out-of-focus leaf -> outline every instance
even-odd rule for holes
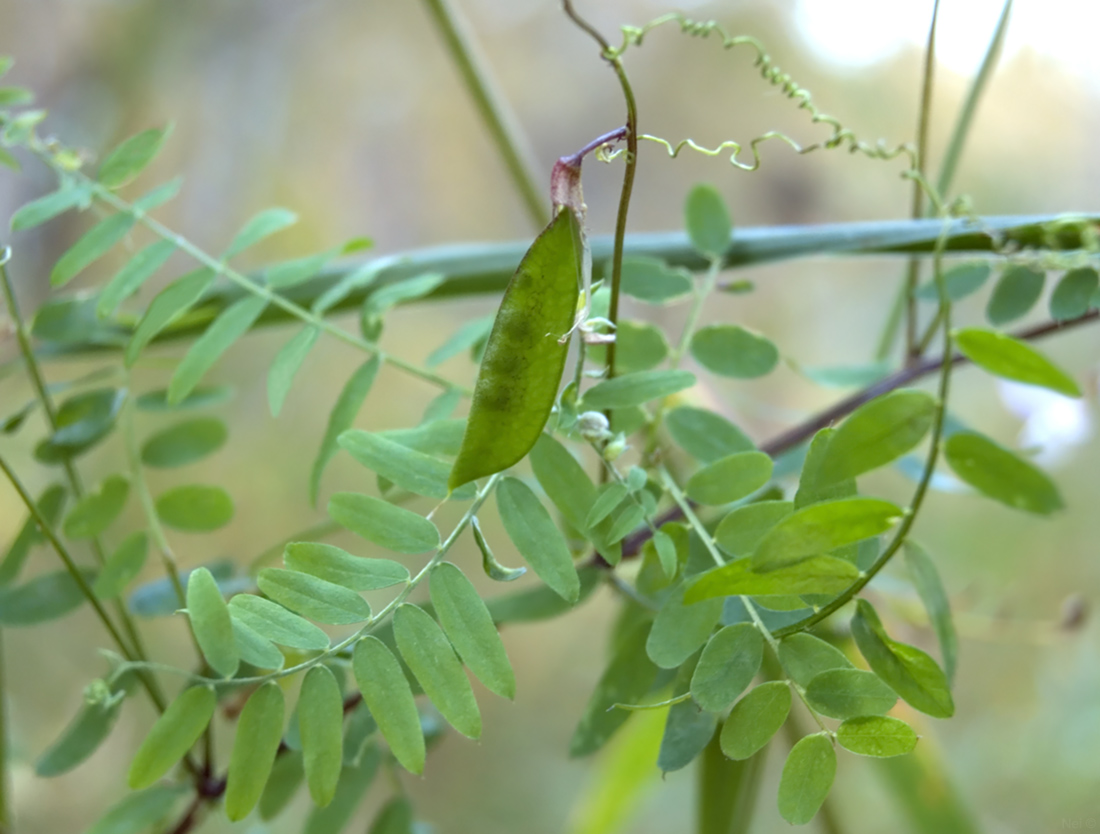
[[[599,383],[584,393],[581,405],[581,410],[597,410],[629,408],[671,395],[694,385],[696,381],[695,375],[687,371],[673,370],[650,370],[626,374]]]
[[[945,673],[949,682],[953,681],[957,657],[957,636],[946,591],[933,561],[925,549],[911,539],[907,539],[903,546],[904,557],[915,587],[923,603],[937,637],[943,659]]]
[[[269,370],[267,387],[269,405],[272,416],[277,417],[280,413],[295,376],[321,333],[317,326],[307,325],[300,330],[290,341],[286,343],[276,356]]]
[[[738,325],[715,324],[706,326],[696,331],[691,340],[690,351],[697,361],[713,373],[732,378],[745,379],[761,377],[773,371],[779,360],[779,352],[775,345],[765,337]]]
[[[948,297],[951,302],[956,302],[972,294],[981,288],[988,279],[992,270],[990,264],[983,262],[974,262],[959,265],[945,271],[943,277]],[[938,302],[939,296],[937,282],[933,280],[919,286],[914,294],[920,300]]]
[[[711,463],[735,453],[753,451],[755,447],[751,440],[736,426],[717,413],[699,408],[683,406],[670,410],[666,416],[666,425],[674,441],[690,455],[703,463]]]
[[[133,683],[132,675],[121,675],[109,685],[105,682],[98,681],[86,690],[84,700],[79,711],[57,739],[35,762],[35,775],[44,778],[49,778],[69,772],[90,757],[108,736],[117,720],[127,690]],[[94,692],[97,686],[102,688],[102,692]]]
[[[320,481],[325,468],[338,450],[338,439],[353,423],[376,378],[381,362],[380,356],[376,354],[360,366],[347,381],[330,413],[324,437],[311,471],[310,480],[310,502],[316,505],[320,489]]]
[[[1100,277],[1095,269],[1086,266],[1068,271],[1057,284],[1050,298],[1050,316],[1057,321],[1064,321],[1080,317],[1089,311],[1091,301],[1100,283]]]
[[[250,696],[239,717],[228,770],[225,797],[226,813],[231,822],[246,818],[259,800],[267,783],[281,741],[285,716],[285,704],[282,690],[276,682],[270,681],[261,686]]]
[[[136,221],[131,215],[119,213],[113,214],[96,224],[59,258],[50,273],[50,282],[53,287],[61,287],[67,284],[87,267],[102,257],[130,231]]]
[[[115,275],[100,293],[96,306],[97,316],[106,317],[113,315],[121,304],[140,289],[168,260],[177,249],[173,241],[159,240],[138,251]]]
[[[718,460],[703,467],[689,478],[685,490],[689,497],[702,504],[717,505],[731,503],[749,495],[766,485],[771,478],[773,465],[770,457],[762,452],[750,451],[736,453]]]
[[[161,129],[148,129],[126,139],[106,156],[97,173],[100,184],[112,190],[117,189],[135,179],[156,156],[171,131],[171,126]]]
[[[197,461],[216,451],[224,444],[228,434],[225,424],[219,419],[210,417],[201,417],[178,423],[153,435],[142,445],[141,458],[144,465],[157,468],[171,468],[186,465]]]
[[[1043,471],[982,435],[972,432],[958,432],[944,442],[944,456],[951,468],[959,478],[986,496],[1013,508],[1039,515],[1048,515],[1062,508],[1064,504],[1056,486]]]
[[[12,215],[10,225],[11,231],[19,231],[36,227],[73,208],[86,206],[90,200],[90,189],[81,185],[64,185],[58,190],[23,205]]]
[[[156,722],[137,751],[129,769],[128,783],[131,789],[138,790],[151,786],[169,771],[190,749],[209,724],[216,708],[216,696],[213,688],[206,686],[196,686],[184,690],[168,707]]]
[[[1034,306],[1041,296],[1045,280],[1045,272],[1031,267],[1016,265],[1006,267],[997,283],[986,308],[986,315],[991,324],[999,326],[1009,323],[1023,316]]]
[[[632,256],[623,259],[622,268],[621,289],[626,295],[651,304],[663,304],[683,298],[692,292],[692,281],[689,275],[683,270],[672,268],[659,259],[646,257]]]
[[[183,315],[196,304],[213,282],[216,273],[210,268],[199,268],[177,279],[167,286],[152,300],[135,329],[125,352],[125,363],[127,367],[132,367],[144,349],[159,333]]]
[[[268,237],[296,223],[298,218],[295,213],[287,209],[275,207],[266,209],[253,216],[235,236],[222,257],[227,260],[233,257]]]
[[[710,258],[719,258],[729,249],[731,242],[732,224],[727,206],[718,190],[709,184],[700,184],[693,187],[686,200],[684,210],[685,224],[688,235],[696,249],[703,255]]]
[[[157,515],[164,524],[175,529],[186,532],[208,532],[221,528],[230,522],[234,514],[233,501],[225,490],[218,486],[195,485],[185,485],[172,488],[158,497],[155,504]]]
[[[969,328],[954,332],[956,345],[967,358],[990,373],[1006,379],[1043,387],[1071,397],[1081,397],[1081,391],[1076,381],[1039,352],[1029,345],[1010,336],[992,331],[975,328]]]
[[[17,579],[33,547],[38,544],[45,541],[45,537],[39,529],[33,517],[29,515],[20,530],[0,562],[0,587],[9,585]],[[61,513],[66,497],[66,491],[63,486],[55,484],[46,488],[39,496],[35,503],[38,511],[51,526],[55,524]]]
[[[82,588],[66,569],[37,576],[19,585],[7,585],[0,588],[0,625],[11,627],[29,626],[58,619],[74,611],[86,600]],[[94,575],[89,569],[80,569],[88,586],[94,580]]]
[[[142,834],[150,829],[153,825],[169,816],[180,798],[192,790],[191,785],[181,784],[173,785],[161,784],[130,794],[114,805],[96,822],[88,829],[87,834]]]

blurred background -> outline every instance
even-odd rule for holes
[[[159,216],[208,251],[220,251],[251,214],[273,204],[294,209],[303,222],[251,253],[251,264],[308,253],[366,234],[386,253],[446,242],[520,239],[534,233],[422,3],[332,0],[0,0],[0,51],[17,59],[8,80],[32,88],[51,113],[46,130],[96,155],[143,127],[173,122],[174,133],[145,184],[185,174],[185,189]],[[966,369],[956,377],[954,413],[1008,445],[1042,448],[1069,508],[1049,519],[1027,518],[969,494],[934,493],[917,528],[952,593],[962,640],[954,720],[919,720],[922,755],[944,774],[926,799],[955,790],[976,829],[991,832],[1054,832],[1100,820],[1100,628],[1058,629],[1063,603],[1073,593],[1092,603],[1100,583],[1095,376],[1099,332],[1084,328],[1045,341],[1042,348],[1085,383],[1085,402],[1035,396]],[[602,589],[581,610],[549,623],[508,628],[505,637],[520,687],[514,705],[478,690],[487,729],[478,744],[450,735],[431,756],[425,779],[405,778],[420,815],[445,834],[574,831],[602,759],[568,760],[567,741],[604,663],[602,636],[617,607]],[[1100,211],[1100,52],[1095,47],[1100,5],[1080,0],[1018,0],[1002,61],[978,114],[955,186],[983,214]],[[237,500],[237,518],[219,534],[172,538],[185,568],[222,556],[242,562],[323,517],[305,500],[308,469],[339,387],[361,360],[346,346],[323,340],[310,357],[279,420],[269,417],[264,387],[267,365],[290,331],[276,330],[245,339],[212,374],[238,391],[220,411],[231,426],[231,444],[186,473],[153,474],[154,489],[188,480],[224,483]],[[730,0],[680,5],[695,17],[720,19],[732,33],[760,37],[777,63],[813,92],[815,103],[871,142],[912,140],[931,0]],[[128,758],[153,716],[140,698],[129,703],[111,739],[89,762],[59,780],[37,780],[31,764],[76,711],[84,684],[103,673],[98,626],[85,611],[48,626],[4,633],[14,751],[17,831],[27,834],[82,831],[122,794]],[[721,160],[689,155],[671,161],[657,145],[642,145],[630,230],[681,229],[681,204],[692,183],[709,180],[722,190],[740,227],[907,217],[911,195],[901,160],[884,164],[839,151],[797,156],[780,143],[768,143],[761,171],[745,174]],[[618,85],[590,40],[568,23],[554,0],[459,0],[541,169],[624,120]],[[898,259],[817,259],[742,271],[758,289],[708,303],[705,320],[736,321],[771,336],[790,362],[821,366],[868,362],[904,269]],[[758,77],[750,51],[725,51],[666,26],[626,55],[644,132],[711,145],[780,128],[806,144],[829,135]],[[997,0],[943,0],[931,148],[932,172],[1001,9]],[[709,378],[700,393],[761,442],[840,396],[783,367],[762,380],[734,384]],[[889,784],[906,776],[842,753],[834,797],[840,830],[855,833],[910,830]],[[420,362],[464,320],[492,312],[496,300],[489,298],[405,308],[389,318],[382,342],[401,356]],[[86,227],[86,218],[71,216],[12,238],[21,302],[29,312],[45,300],[51,263]],[[643,799],[623,830],[643,834],[689,830],[693,796],[691,768],[659,779],[655,770]],[[435,391],[385,368],[356,425],[374,429],[414,425]],[[622,23],[639,25],[669,9],[656,0],[578,0],[578,9],[615,42]],[[589,161],[584,181],[592,233],[612,231],[622,168]],[[0,172],[0,218],[54,187],[49,172],[30,162],[23,175]],[[309,808],[303,791],[287,817],[267,827],[210,818],[202,831],[297,832]],[[28,454],[42,427],[34,424],[4,446],[35,492],[49,480]],[[787,831],[774,808],[781,756],[773,750],[754,832]],[[156,656],[187,658],[187,636],[180,620],[149,621]],[[326,475],[325,490],[371,488],[374,480],[341,455]],[[0,544],[14,537],[24,517],[13,491],[0,485]],[[117,439],[83,460],[89,483],[118,469]],[[912,485],[894,471],[868,478],[864,489],[904,502]],[[142,390],[163,385],[173,350],[156,352],[137,371]],[[626,314],[678,329],[685,310],[627,304]],[[380,778],[349,829],[362,831],[389,791]],[[897,638],[931,647],[929,632],[895,615]],[[442,367],[453,380],[472,381],[475,366],[463,356]],[[486,524],[503,562],[518,562],[494,518]],[[50,366],[55,378],[72,378],[95,367],[91,360]],[[985,293],[960,305],[959,320],[980,323]],[[28,395],[17,380],[0,389],[6,413]],[[451,558],[476,573],[476,551],[466,538]],[[109,259],[79,279],[88,288],[112,274]],[[0,333],[0,361],[15,357],[13,340]],[[152,431],[168,418],[144,415],[139,431]],[[54,569],[43,550],[30,570]],[[350,538],[334,542],[365,554]],[[444,509],[442,528],[458,517]]]

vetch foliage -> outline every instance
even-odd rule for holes
[[[524,698],[498,629],[567,615],[604,584],[620,613],[607,641],[604,668],[567,746],[569,756],[594,755],[615,738],[654,757],[644,768],[611,755],[603,778],[618,780],[592,819],[623,817],[609,797],[635,796],[647,769],[678,770],[699,760],[700,816],[711,831],[747,830],[766,750],[782,731],[790,741],[775,800],[785,820],[804,825],[826,804],[838,768],[836,747],[877,759],[909,754],[928,724],[907,707],[938,719],[952,716],[958,638],[948,589],[911,532],[944,467],[982,496],[1041,517],[1064,506],[1058,487],[1035,463],[974,429],[947,430],[952,375],[959,364],[1077,398],[1081,384],[1029,343],[1041,335],[1096,320],[1097,217],[986,220],[929,183],[921,146],[870,144],[816,106],[755,40],[675,13],[629,28],[615,48],[565,0],[564,14],[595,42],[623,89],[627,124],[562,157],[549,175],[551,219],[533,241],[446,257],[420,252],[337,264],[372,245],[362,238],[242,273],[234,259],[298,220],[288,208],[261,209],[213,256],[153,216],[183,185],[175,179],[129,198],[171,133],[150,128],[122,142],[93,168],[59,140],[43,138],[27,90],[0,87],[0,144],[54,172],[58,188],[20,207],[9,220],[15,247],[0,258],[0,281],[30,393],[0,417],[0,466],[28,514],[0,559],[0,626],[29,628],[89,606],[109,639],[108,667],[58,738],[36,758],[40,778],[64,774],[94,756],[131,700],[144,696],[159,714],[131,759],[128,795],[91,827],[92,832],[149,831],[185,796],[190,804],[171,830],[183,834],[220,804],[229,820],[277,818],[303,783],[314,805],[306,832],[339,832],[383,768],[395,788],[369,830],[408,833],[417,815],[393,766],[430,777],[431,746],[450,729],[476,740],[484,728],[472,677],[497,697]],[[736,320],[705,321],[714,292],[752,292],[749,282],[718,283],[725,269],[823,252],[927,255],[931,279],[906,281],[898,306],[926,331],[908,333],[901,358],[887,350],[864,365],[802,369],[810,381],[855,392],[761,443],[729,418],[728,393],[792,360],[777,342]],[[674,156],[687,147],[755,171],[761,142],[777,138],[798,153],[842,147],[878,161],[899,160],[933,211],[927,220],[757,231],[737,229],[716,187],[698,184],[686,194],[685,233],[673,243],[625,237],[640,138],[659,142]],[[355,371],[329,397],[324,436],[287,445],[311,452],[302,505],[328,509],[311,527],[269,548],[250,566],[211,561],[199,535],[222,529],[255,496],[231,496],[207,464],[232,438],[218,410],[232,390],[203,383],[222,357],[257,329],[284,323],[266,374],[267,407],[275,418],[300,394],[294,384],[322,338],[362,353]],[[622,56],[668,23],[696,39],[752,49],[761,78],[832,134],[807,146],[773,130],[748,141],[751,163],[732,139],[712,149],[645,136]],[[378,345],[393,308],[491,288],[502,292],[495,314],[461,324],[420,367]],[[26,231],[93,206],[97,213],[49,270],[53,294],[27,324],[17,306],[7,265]],[[588,241],[580,164],[587,155],[624,164],[624,184],[614,239]],[[436,390],[418,426],[379,429],[370,408],[385,364]],[[862,593],[901,550],[943,660],[889,636],[907,609],[899,582]],[[1049,300],[1050,322],[1015,334],[952,324],[954,304],[975,306],[998,329],[1032,311],[1052,270],[1064,271]],[[192,657],[152,658],[142,637],[143,619],[175,614],[193,639]],[[8,451],[24,436],[49,486],[31,496]],[[86,488],[79,468],[100,444],[127,464]],[[345,453],[360,466],[354,490],[328,491],[328,464]],[[91,354],[97,372],[62,383],[52,358]],[[871,474],[917,461],[916,486],[908,493]],[[158,345],[175,352],[159,388],[140,391]],[[108,276],[100,263],[137,233],[152,236]],[[145,303],[141,293],[177,260],[186,263]],[[481,585],[522,579],[521,589],[482,597]],[[103,280],[93,292],[71,293],[69,283],[94,275]],[[343,529],[358,538],[347,550],[322,540]],[[152,551],[161,574],[135,588]],[[336,323],[334,313],[355,309],[357,332]],[[682,326],[666,327],[672,306],[683,305]],[[633,319],[620,318],[621,297],[634,298]],[[505,535],[478,520],[496,511]],[[622,730],[635,710],[648,716]]]

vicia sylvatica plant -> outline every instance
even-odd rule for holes
[[[1037,464],[951,416],[952,372],[961,365],[1077,398],[1081,387],[1032,342],[1097,319],[1098,217],[986,217],[951,189],[960,146],[1009,21],[1006,7],[938,178],[925,171],[928,94],[915,144],[872,143],[817,107],[756,40],[672,13],[608,41],[566,0],[562,11],[594,45],[593,72],[607,64],[622,86],[626,115],[612,114],[540,177],[525,170],[508,122],[468,54],[448,2],[428,0],[529,211],[544,228],[532,241],[367,257],[362,239],[246,273],[237,257],[296,221],[286,208],[260,210],[220,252],[206,252],[156,216],[184,185],[141,178],[170,133],[151,127],[96,160],[49,133],[47,116],[19,86],[0,87],[0,161],[8,167],[47,166],[57,186],[14,212],[0,270],[12,354],[0,377],[0,469],[27,511],[21,530],[0,554],[0,628],[32,628],[88,606],[102,627],[104,666],[66,730],[36,758],[36,776],[48,780],[88,762],[133,700],[148,699],[159,715],[118,777],[132,792],[86,828],[92,832],[192,831],[212,815],[275,820],[300,789],[315,803],[306,832],[341,831],[374,780],[389,794],[370,831],[409,832],[424,824],[402,788],[402,770],[432,778],[431,747],[448,732],[478,739],[483,721],[470,675],[493,697],[521,698],[498,628],[567,615],[605,584],[618,608],[605,665],[570,741],[545,755],[591,756],[644,717],[658,716],[664,733],[652,768],[673,772],[698,761],[697,832],[720,834],[748,831],[766,758],[784,756],[777,795],[765,796],[791,824],[831,819],[827,799],[849,756],[907,757],[928,720],[952,717],[957,638],[933,555],[912,535],[936,476],[953,478],[1009,511],[1051,516],[1068,500]],[[701,325],[703,309],[715,292],[752,292],[751,283],[722,277],[744,266],[820,253],[848,254],[895,254],[906,270],[895,308],[882,311],[883,353],[863,367],[807,369],[807,383],[847,386],[853,393],[775,437],[758,441],[689,393],[702,377],[736,381],[767,376],[780,363],[780,346],[734,320]],[[286,449],[313,455],[309,480],[294,487],[319,523],[244,565],[189,552],[187,535],[231,524],[236,506],[261,499],[188,479],[154,493],[147,471],[172,470],[216,454],[230,439],[219,412],[232,390],[204,382],[225,351],[261,328],[281,334],[265,386],[272,415],[279,415],[311,348],[334,338],[362,354],[361,365],[329,396],[324,437],[287,439]],[[897,168],[914,194],[913,219],[810,227],[736,228],[715,187],[691,187],[684,208],[685,233],[627,236],[632,185],[647,141],[676,156],[689,150],[730,160],[714,176],[739,176],[760,166],[759,144],[774,138],[798,154],[839,148]],[[677,28],[705,49],[752,50],[760,76],[830,134],[811,146],[774,132],[713,148],[646,135],[625,66],[655,27]],[[383,347],[387,315],[397,306],[475,294],[496,299],[496,315],[462,324],[419,366]],[[20,311],[10,275],[23,233],[70,211],[86,216],[86,230],[40,280],[54,291],[36,311]],[[362,412],[384,364],[439,392],[417,426],[376,431]],[[904,562],[936,639],[928,652],[893,636],[890,587],[873,584],[890,562]],[[624,180],[613,237],[588,239],[581,177],[585,161],[621,165]],[[149,620],[178,614],[172,625],[191,636],[188,654],[153,657],[142,635]],[[674,332],[620,315],[623,295],[639,310],[682,304],[685,324]],[[896,466],[913,481],[908,496],[866,494],[863,475]],[[331,491],[324,473],[337,454],[362,464],[361,490]],[[115,472],[86,484],[83,455],[99,446],[112,450]],[[1050,322],[1017,333],[1010,327],[1037,304],[1050,280]],[[955,305],[977,305],[985,286],[987,326],[955,328]],[[503,589],[484,600],[469,576],[482,572]],[[125,248],[128,260],[113,274],[101,270],[103,256]],[[58,359],[93,358],[95,369],[78,377]],[[148,388],[132,374],[140,366],[168,369]],[[13,827],[11,795],[5,778],[0,823]],[[499,516],[505,535],[487,536],[478,517]],[[82,274],[103,279],[92,292],[67,289]],[[358,537],[349,551],[324,540],[342,530]],[[151,557],[163,568],[155,582],[136,582]],[[437,366],[466,353],[471,361],[445,376]],[[127,507],[141,511],[135,528],[121,522]],[[19,448],[33,448],[33,461],[16,466]]]

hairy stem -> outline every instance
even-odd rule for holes
[[[451,0],[425,0],[428,11],[441,34],[451,57],[457,66],[460,76],[496,146],[516,190],[534,227],[541,228],[549,223],[550,217],[544,192],[527,142],[505,99],[495,87],[492,74],[487,68],[470,29]]]

